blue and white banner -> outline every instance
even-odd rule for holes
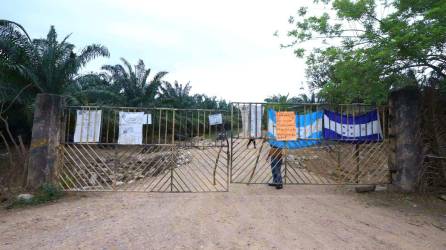
[[[379,116],[377,110],[372,111],[364,114],[363,115],[353,116],[342,115],[338,113],[326,110],[324,112],[324,138],[330,140],[336,140],[356,142],[361,142],[382,141],[382,135]]]
[[[296,140],[292,141],[279,141],[275,140],[276,136],[276,111],[272,109],[268,109],[268,132],[269,144],[274,147],[281,148],[285,148],[294,149],[308,147],[320,143],[320,139],[322,138],[322,122],[323,112],[314,112],[300,115],[296,115]]]

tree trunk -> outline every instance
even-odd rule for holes
[[[62,134],[62,125],[64,105],[64,99],[62,96],[49,94],[39,94],[36,99],[32,132],[32,137],[30,151],[30,159],[28,169],[27,188],[32,190],[36,189],[45,183],[54,183],[56,180],[56,175],[58,159],[58,147],[60,143],[60,139]]]

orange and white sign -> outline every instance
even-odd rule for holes
[[[296,140],[297,136],[296,125],[296,117],[294,112],[286,111],[282,111],[284,112],[277,112],[276,115],[276,140],[279,141],[292,141]]]

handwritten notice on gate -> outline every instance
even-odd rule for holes
[[[295,113],[293,112],[287,112],[283,111],[285,112],[277,112],[276,115],[276,140],[279,141],[292,141],[296,140],[297,136],[296,127],[296,122]]]

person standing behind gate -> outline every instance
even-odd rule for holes
[[[273,182],[268,184],[270,186],[274,186],[278,189],[282,189],[283,185],[281,173],[282,157],[283,157],[282,150],[281,148],[274,147],[272,146],[269,151],[268,154],[268,158],[270,158],[271,163],[271,168],[273,180]]]
[[[254,147],[255,150],[256,148],[256,142],[254,137],[250,137],[248,142],[247,145],[247,149],[248,149],[250,144],[253,143]]]

